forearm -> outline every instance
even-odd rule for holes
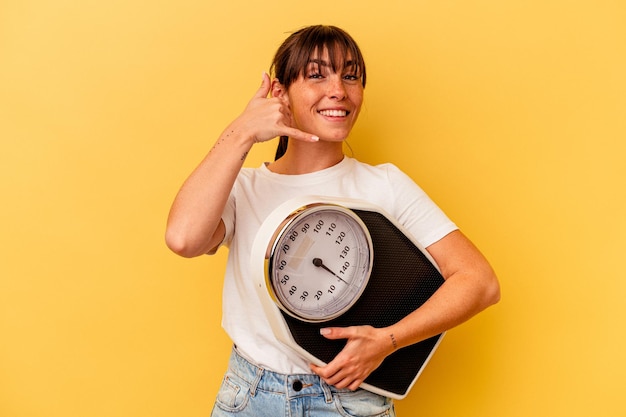
[[[419,308],[395,324],[385,329],[390,343],[395,349],[411,345],[449,330],[465,322],[497,301],[499,296],[495,295],[493,289],[490,284],[483,285],[477,283],[474,277],[462,276],[459,272],[459,276],[450,276],[432,297]]]
[[[389,334],[393,334],[398,347],[409,345],[439,334],[452,328],[468,320],[491,305],[499,301],[500,295],[500,290],[497,278],[489,263],[472,243],[459,231],[454,231],[427,249],[439,266],[445,280],[441,287],[419,308],[394,325],[387,329]]]
[[[323,335],[330,339],[348,339],[346,346],[328,365],[321,367],[312,365],[311,369],[332,385],[342,388],[347,387],[354,389],[395,350],[417,343],[455,327],[499,300],[499,286],[496,276],[484,257],[480,253],[460,232],[456,231],[427,248],[439,266],[445,280],[441,287],[421,306],[398,322],[388,327],[376,328],[369,326],[336,327],[323,329]]]
[[[221,236],[215,236],[230,192],[247,154],[255,141],[250,133],[233,123],[222,133],[208,154],[185,181],[174,200],[168,218],[166,232],[166,242],[169,248],[178,254],[187,257],[199,256],[206,253],[219,243]]]

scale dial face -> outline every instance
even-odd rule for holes
[[[275,302],[283,311],[303,321],[316,322],[331,320],[346,312],[359,298],[367,284],[371,273],[373,258],[372,241],[366,226],[356,214],[347,208],[330,204],[319,204],[304,207],[293,213],[280,228],[271,245],[266,270],[269,289]]]

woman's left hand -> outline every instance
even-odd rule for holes
[[[385,357],[392,353],[394,349],[389,337],[385,331],[371,326],[352,326],[343,328],[335,327],[322,329],[321,333],[328,339],[347,339],[347,343],[341,352],[329,363],[322,367],[311,364],[311,370],[322,378],[325,382],[338,388],[348,388],[355,391],[371,373],[380,366]]]

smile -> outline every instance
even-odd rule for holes
[[[349,111],[343,110],[322,110],[318,113],[324,116],[333,117],[343,117],[347,116],[348,112]]]

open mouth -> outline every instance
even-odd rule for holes
[[[318,112],[318,113],[324,116],[331,117],[343,117],[348,116],[349,112],[345,110],[322,110]]]

